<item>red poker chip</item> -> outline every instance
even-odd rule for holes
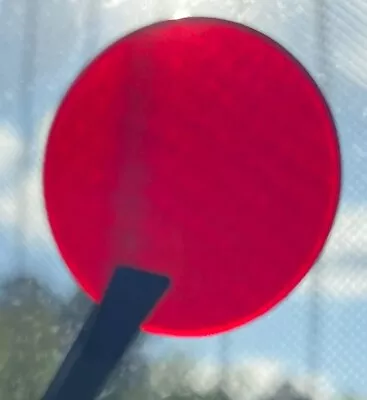
[[[100,302],[115,266],[128,265],[169,276],[172,280],[172,288],[141,328],[147,332],[183,336],[198,336],[218,333],[243,325],[266,312],[289,294],[311,268],[322,250],[332,225],[339,201],[341,174],[339,146],[331,113],[318,87],[300,63],[272,39],[246,26],[211,18],[188,18],[154,24],[127,35],[109,47],[87,66],[70,88],[60,105],[48,139],[44,168],[44,195],[50,225],[62,257],[78,283],[93,300]]]

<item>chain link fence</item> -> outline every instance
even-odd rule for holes
[[[116,38],[136,28],[161,19],[188,16],[214,16],[247,24],[269,35],[290,50],[309,70],[322,88],[332,108],[339,132],[343,161],[343,193],[336,223],[322,257],[311,273],[290,297],[268,314],[245,327],[224,335],[199,339],[171,339],[143,336],[114,376],[101,397],[105,399],[149,399],[318,400],[367,400],[367,132],[367,4],[365,0],[56,0],[0,0],[0,298],[0,399],[34,400],[40,397],[85,317],[90,304],[78,290],[59,257],[48,228],[43,209],[40,174],[44,145],[52,118],[64,92],[85,63]]]

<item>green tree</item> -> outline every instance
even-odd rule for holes
[[[91,303],[83,294],[77,293],[69,303],[61,303],[34,280],[19,279],[10,283],[3,289],[0,301],[0,399],[13,400],[38,400],[43,394],[65,356],[91,308]],[[119,400],[128,395],[133,400],[146,400],[149,389],[149,371],[140,347],[147,337],[142,336],[131,349],[121,364],[114,373],[109,383],[101,396],[105,400]]]
[[[33,280],[20,279],[10,283],[3,291],[1,298],[0,327],[0,339],[2,343],[2,362],[0,377],[0,398],[10,400],[29,400],[38,399],[42,393],[45,386],[51,377],[61,356],[59,349],[60,337],[60,330],[57,317],[58,306],[54,299]],[[3,355],[6,347],[7,353]]]

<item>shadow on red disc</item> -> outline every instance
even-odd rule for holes
[[[97,302],[101,299],[116,265],[127,265],[167,275],[172,279],[172,288],[143,326],[146,332],[171,335],[198,336],[222,332],[251,321],[278,303],[298,284],[314,263],[322,249],[332,226],[339,199],[341,173],[339,147],[335,128],[328,106],[316,85],[302,66],[284,49],[267,37],[242,25],[209,18],[190,18],[156,24],[137,31],[116,42],[95,59],[79,76],[66,95],[55,118],[47,144],[44,172],[44,193],[50,225],[61,254],[73,275],[88,295]]]

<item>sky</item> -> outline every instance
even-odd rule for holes
[[[98,12],[87,8],[87,2],[80,0],[55,0],[43,3],[39,10],[34,59],[34,78],[25,92],[20,83],[22,78],[21,59],[28,42],[22,40],[26,1],[1,0],[0,5],[0,53],[3,61],[0,67],[0,281],[5,281],[16,274],[35,277],[63,299],[74,293],[76,286],[60,258],[47,224],[42,197],[41,173],[44,147],[52,119],[64,92],[80,70],[91,57],[122,34],[159,19],[196,15],[214,16],[244,22],[264,32],[282,44],[302,61],[325,91],[338,128],[343,160],[343,188],[341,204],[333,230],[319,263],[319,286],[318,299],[322,315],[319,341],[310,346],[310,325],[313,310],[314,294],[312,273],[288,299],[267,315],[247,326],[224,336],[195,340],[161,339],[155,348],[172,346],[212,360],[221,357],[223,346],[227,346],[229,362],[238,369],[245,362],[264,373],[294,375],[296,379],[307,380],[310,349],[317,348],[317,378],[325,390],[355,391],[367,395],[367,346],[365,338],[367,330],[367,138],[365,130],[367,119],[367,4],[364,0],[325,0],[327,7],[324,17],[324,48],[320,42],[321,34],[317,22],[320,12],[314,0],[245,0],[207,1],[101,0]],[[31,158],[27,172],[19,177],[19,159],[25,147]],[[23,206],[29,211],[20,219],[18,209]],[[28,106],[29,118],[25,121],[22,115],[23,108]],[[20,250],[19,243],[26,243],[26,252]]]

